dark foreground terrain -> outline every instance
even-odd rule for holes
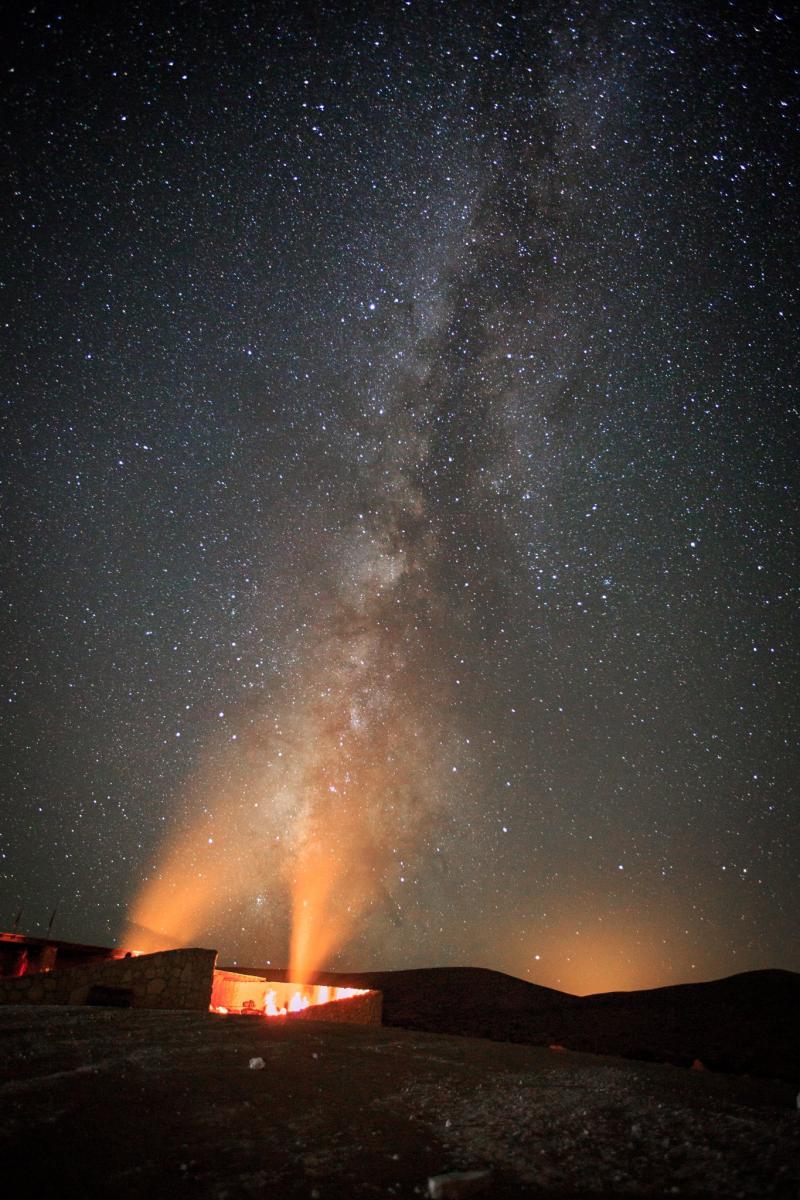
[[[580,997],[546,988],[494,971],[475,968],[430,968],[404,971],[320,975],[318,981],[381,989],[384,999],[384,1023],[404,1028],[547,1046],[556,1043],[573,1050],[688,1066],[698,1059],[710,1070],[781,1079],[800,1084],[800,974],[782,970],[752,971],[719,980],[638,991],[607,993]]]
[[[533,1047],[404,1030],[199,1014],[106,1009],[8,1007],[0,1010],[0,1173],[8,1197],[79,1197],[83,1200],[178,1197],[261,1198],[419,1197],[429,1195],[428,1178],[455,1170],[491,1169],[485,1196],[795,1197],[800,1196],[800,1120],[791,1084]],[[252,1058],[263,1059],[263,1068],[251,1069]]]

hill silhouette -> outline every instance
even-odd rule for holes
[[[800,1081],[800,974],[782,970],[762,970],[738,974],[718,980],[636,991],[574,996],[487,969],[443,967],[394,971],[319,973],[316,982],[380,989],[384,998],[384,1024],[415,1030],[546,1046],[557,1045],[571,1050],[688,1066],[697,1062],[710,1070]],[[279,979],[287,973],[269,968],[239,968]]]

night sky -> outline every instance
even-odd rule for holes
[[[795,526],[797,434],[797,32],[781,4],[589,3],[145,3],[21,7],[2,38],[4,197],[0,212],[3,498],[0,926],[42,933],[57,902],[54,936],[131,945],[211,944],[227,962],[286,965],[293,909],[296,952],[310,964],[350,969],[484,965],[571,992],[660,985],[773,966],[800,970]]]

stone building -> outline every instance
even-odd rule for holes
[[[69,1005],[205,1011],[228,1014],[379,1024],[381,1020],[382,998],[380,992],[358,989],[271,982],[266,978],[216,969],[216,950],[196,948],[166,950],[148,954],[33,937],[16,933],[0,933],[0,1004]]]

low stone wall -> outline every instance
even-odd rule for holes
[[[15,978],[0,978],[0,1004],[86,1005],[91,1004],[152,1009],[208,1010],[217,951],[195,948],[168,951],[78,966],[46,973],[33,973]]]
[[[362,994],[319,1005],[314,1005],[296,1012],[290,1013],[282,1018],[269,1018],[269,1020],[283,1020],[294,1021],[299,1020],[378,1025],[382,1024],[382,992],[370,989]]]

